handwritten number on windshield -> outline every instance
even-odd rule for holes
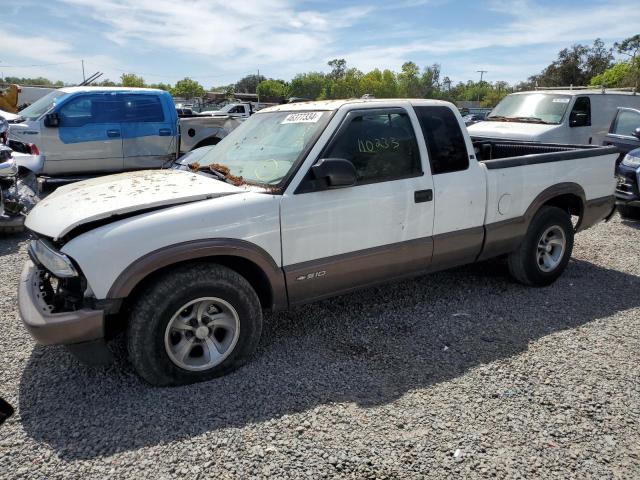
[[[362,153],[373,153],[390,150],[394,151],[398,149],[400,145],[399,141],[394,137],[380,137],[382,138],[366,139],[357,138],[358,151]]]

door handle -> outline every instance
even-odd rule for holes
[[[414,192],[414,197],[415,203],[421,203],[428,202],[433,200],[433,192],[430,188],[426,190],[419,190]]]
[[[171,129],[167,128],[161,128],[159,131],[159,136],[170,136],[171,134]]]
[[[118,130],[107,130],[107,136],[111,138],[115,138],[120,137],[120,131]]]

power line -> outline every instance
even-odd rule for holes
[[[73,63],[77,63],[76,59],[75,61],[62,62],[54,63],[42,64],[20,65],[8,65],[2,64],[2,68],[25,68],[40,67],[51,66],[64,65]]]
[[[106,65],[99,65],[95,63],[84,62],[86,66],[91,65],[103,70],[110,70],[122,73],[128,73],[146,77],[170,78],[174,78],[177,76],[175,75],[160,74],[154,73],[136,72],[120,66],[114,65],[110,66]],[[192,78],[197,77],[202,79],[217,78],[228,76],[245,76],[253,74],[255,72],[245,72],[243,73],[228,73],[212,75],[204,75],[196,74],[186,75],[186,77]]]

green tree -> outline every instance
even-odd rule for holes
[[[440,98],[440,64],[434,64],[425,68],[421,77],[420,78],[420,84],[421,88],[420,97],[425,98]]]
[[[265,76],[255,74],[251,74],[244,77],[235,84],[235,93],[256,93],[257,85],[263,81],[267,80]]]
[[[360,80],[360,90],[365,94],[369,94],[379,98],[383,96],[381,94],[383,89],[383,75],[381,71],[377,68],[365,74],[364,74]]]
[[[361,88],[361,82],[364,75],[361,71],[355,68],[348,68],[345,72],[342,78],[341,78],[336,81],[332,82],[331,90],[326,92],[329,95],[325,98],[341,99],[361,97],[365,93]]]
[[[386,68],[382,73],[382,77],[379,94],[375,95],[380,97],[378,98],[394,98],[398,97],[398,83],[396,74],[392,71]]]
[[[636,89],[637,91],[640,84],[640,34],[633,35],[635,36],[630,37],[619,43],[615,42],[614,47],[619,53],[629,57],[631,69],[630,73],[631,81]]]
[[[143,78],[132,73],[125,73],[121,75],[121,85],[124,87],[145,87],[145,83]]]
[[[282,102],[289,97],[289,87],[284,81],[271,79],[260,82],[257,87],[256,91],[261,101],[276,102]]]
[[[413,62],[409,61],[404,63],[401,68],[401,71],[398,75],[399,96],[406,98],[421,98],[422,90],[420,80],[420,68]]]
[[[118,85],[114,82],[108,79],[104,79],[104,80],[92,84],[92,85],[104,87],[113,87]]]
[[[559,52],[557,59],[553,62],[540,73],[529,78],[529,83],[534,85],[550,87],[587,84],[593,76],[601,74],[612,65],[613,57],[611,50],[606,48],[600,39],[596,39],[592,47],[576,44]]]
[[[16,84],[24,86],[36,86],[57,87],[61,87],[65,85],[62,81],[58,81],[54,82],[46,78],[42,77],[31,78],[17,77],[6,77],[3,79],[4,83],[12,84]]]
[[[590,82],[590,85],[596,87],[603,86],[611,88],[615,88],[629,86],[633,86],[633,77],[632,73],[631,62],[619,62],[614,65],[601,74],[593,77]]]
[[[196,81],[188,77],[187,77],[175,83],[177,84],[171,90],[171,92],[174,97],[179,97],[189,99],[196,97],[202,97],[205,93],[205,89]]]
[[[319,98],[324,95],[328,80],[324,73],[318,72],[309,72],[296,75],[290,82],[290,94],[292,97],[296,97],[314,100]]]
[[[326,64],[331,67],[331,71],[328,75],[333,81],[337,81],[344,78],[347,70],[346,63],[346,59],[333,59]]]
[[[150,88],[154,88],[166,91],[171,92],[172,88],[173,87],[169,84],[164,83],[160,82],[161,83],[151,84],[149,86]]]

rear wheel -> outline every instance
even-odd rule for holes
[[[524,284],[534,286],[545,286],[551,284],[563,273],[570,259],[574,240],[574,231],[569,214],[559,208],[547,206],[543,208],[535,215],[530,224],[524,239],[518,249],[509,255],[508,262],[510,273],[516,280]]]
[[[247,280],[232,270],[218,265],[202,264],[178,269],[160,278],[143,293],[134,305],[127,330],[127,347],[130,360],[140,376],[153,385],[164,386],[187,384],[206,380],[226,374],[238,368],[246,362],[257,346],[260,337],[262,322],[262,313],[257,295]]]

